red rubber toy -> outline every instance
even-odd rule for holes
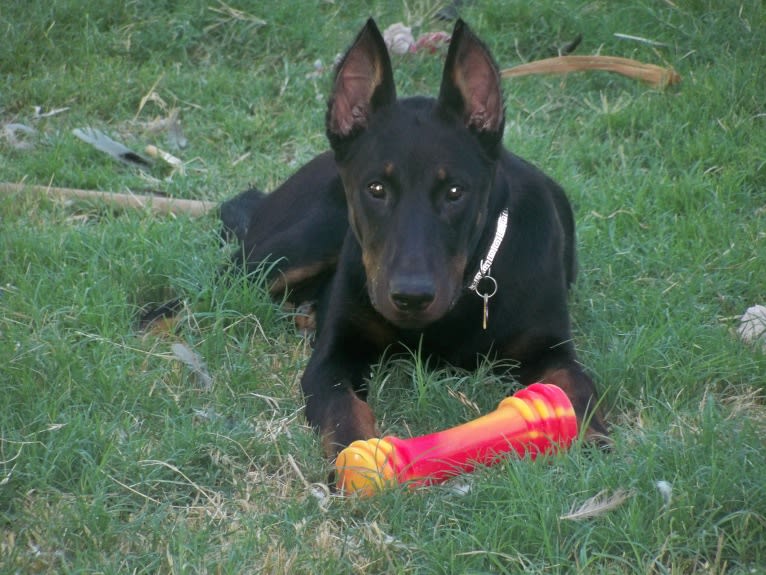
[[[357,493],[367,497],[388,486],[403,484],[414,486],[438,483],[474,469],[476,465],[493,465],[503,454],[512,453],[533,458],[540,454],[551,453],[569,447],[579,431],[572,405],[565,393],[554,384],[536,383],[503,400],[496,410],[467,423],[440,432],[408,439],[401,439],[391,436],[355,441],[340,453],[336,462],[336,479],[338,487],[346,494]]]

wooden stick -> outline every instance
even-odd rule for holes
[[[118,193],[46,186],[17,183],[0,183],[0,193],[9,195],[30,192],[53,198],[90,200],[123,207],[143,209],[147,208],[154,213],[163,214],[187,214],[193,216],[201,216],[218,207],[216,202],[169,198],[151,195],[139,195],[128,193]]]
[[[626,58],[606,56],[561,56],[531,62],[503,70],[501,74],[503,78],[508,78],[533,74],[563,74],[580,71],[597,70],[615,72],[631,78],[640,80],[661,88],[679,83],[681,79],[680,75],[672,68],[665,68],[650,64],[646,64]]]

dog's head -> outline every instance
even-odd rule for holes
[[[495,165],[501,152],[504,115],[499,73],[488,50],[461,20],[456,24],[448,51],[438,98],[397,99],[390,59],[383,39],[374,22],[370,19],[338,66],[326,120],[328,138],[333,149],[346,193],[350,225],[361,247],[369,297],[376,310],[393,324],[406,329],[420,329],[446,315],[462,292],[466,267],[486,226],[488,200],[494,181]]]

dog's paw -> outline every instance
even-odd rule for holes
[[[586,445],[593,447],[603,452],[611,452],[614,447],[614,440],[602,424],[599,424],[598,429],[591,425],[587,427],[583,435],[583,439]]]

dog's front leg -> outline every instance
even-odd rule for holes
[[[609,444],[609,433],[598,409],[598,398],[593,381],[582,369],[574,359],[561,366],[552,366],[545,370],[540,379],[545,382],[554,384],[563,389],[572,403],[580,425],[586,425],[585,432],[586,439],[605,446]]]
[[[364,378],[370,367],[370,363],[341,350],[331,351],[318,348],[311,358],[302,379],[302,387],[306,402],[305,414],[309,424],[320,434],[323,451],[328,458],[334,459],[340,451],[352,442],[359,439],[368,439],[379,435],[374,414],[364,399]]]

